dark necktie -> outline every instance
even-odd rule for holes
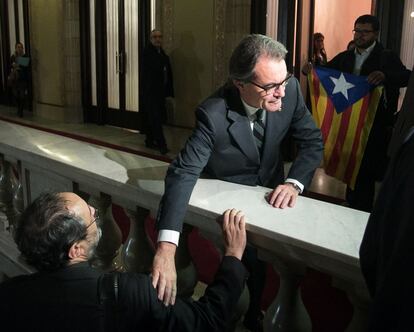
[[[253,133],[255,140],[257,146],[259,151],[259,154],[261,154],[263,146],[265,126],[263,121],[264,111],[263,109],[259,109],[256,113],[256,119],[254,122],[253,129]]]

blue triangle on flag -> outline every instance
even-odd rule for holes
[[[358,76],[351,74],[324,67],[314,67],[315,71],[328,96],[331,100],[337,113],[341,113],[346,110],[346,109],[369,93],[376,86],[367,82],[366,76]]]

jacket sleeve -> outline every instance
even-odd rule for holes
[[[297,180],[307,187],[311,181],[316,168],[320,166],[323,154],[323,143],[320,129],[316,126],[315,122],[311,114],[305,104],[300,90],[298,81],[295,78],[291,84],[295,86],[290,91],[290,97],[297,96],[295,101],[293,97],[288,99],[296,102],[295,108],[290,127],[292,135],[297,147],[297,155],[288,174],[288,178],[292,178]]]
[[[380,63],[381,67],[381,71],[385,74],[386,79],[384,84],[399,88],[408,86],[407,85],[410,77],[411,71],[406,68],[401,61],[397,54],[389,50],[383,50]]]
[[[213,149],[215,137],[214,130],[214,126],[208,115],[207,110],[199,107],[196,112],[197,124],[190,138],[188,139],[184,148],[168,168],[165,180],[165,190],[159,206],[157,220],[157,229],[163,229],[181,231],[184,217],[190,197],[196,182],[207,163]]]
[[[230,256],[225,256],[212,284],[208,286],[203,297],[197,301],[191,302],[178,299],[175,305],[171,307],[167,320],[164,325],[166,331],[204,331],[208,332],[217,331],[226,331],[226,326],[234,311],[236,305],[244,288],[245,281],[247,277],[247,272],[241,261],[234,257]]]

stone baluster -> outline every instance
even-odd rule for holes
[[[111,198],[108,194],[101,193],[99,197],[91,196],[88,203],[99,210],[100,220],[100,226],[102,230],[102,237],[96,250],[95,256],[92,260],[92,265],[95,267],[105,271],[120,270],[122,269],[121,265],[116,259],[120,251],[119,251],[122,241],[122,236],[121,231],[114,219],[112,213],[112,203]]]
[[[150,273],[153,259],[154,248],[145,231],[145,221],[150,212],[143,208],[137,207],[137,211],[125,210],[130,220],[130,228],[128,237],[123,247],[121,257],[123,266],[126,271],[130,271],[142,273]]]
[[[265,314],[264,321],[264,331],[312,331],[312,326],[310,318],[302,301],[299,287],[301,281],[305,275],[306,270],[306,266],[297,264],[292,262],[283,261],[274,257],[270,258],[267,256],[265,260],[272,262],[273,266],[280,276],[280,287],[277,295],[274,301],[269,307]],[[268,254],[260,255],[263,259]]]
[[[345,332],[362,332],[368,330],[368,325],[369,307],[371,303],[370,295],[361,275],[361,280],[357,282],[351,282],[336,278],[333,279],[333,286],[346,292],[350,301],[353,306],[353,312],[352,319],[347,328]]]
[[[181,297],[185,297],[189,298],[193,295],[195,286],[196,286],[198,279],[196,270],[189,252],[188,237],[194,227],[184,223],[182,232],[181,232],[179,245],[176,252],[175,259],[176,266],[177,272],[177,295]]]
[[[9,219],[12,227],[14,226],[22,213],[24,209],[23,191],[22,178],[21,163],[17,162],[16,164],[12,164],[11,170],[11,174],[10,179],[11,177],[12,200],[12,209],[9,214]]]
[[[3,155],[0,155],[0,229],[3,230],[9,229],[10,222],[9,217],[9,212],[13,209],[12,201],[12,197],[13,197],[12,193],[10,173],[10,164],[5,159]]]

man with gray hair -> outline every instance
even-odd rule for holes
[[[288,73],[285,61],[286,49],[282,44],[266,36],[257,34],[246,36],[235,49],[229,62],[229,79],[227,83],[198,106],[196,113],[196,127],[184,148],[169,167],[165,181],[165,192],[159,207],[157,222],[159,231],[157,251],[153,263],[153,284],[158,287],[158,296],[166,303],[173,303],[176,295],[176,275],[174,263],[174,256],[187,205],[196,181],[202,173],[209,177],[250,186],[264,186],[272,189],[271,193],[264,199],[275,208],[293,207],[298,196],[311,181],[315,170],[319,165],[322,158],[323,145],[320,131],[316,126],[303,100],[298,81]],[[244,260],[248,268],[251,276],[248,282],[251,297],[250,306],[245,318],[245,325],[252,330],[260,329],[257,322],[260,315],[260,300],[264,283],[265,265],[257,260],[255,250],[250,247]],[[283,170],[283,160],[280,150],[280,144],[289,131],[297,144],[297,155],[286,179]]]

